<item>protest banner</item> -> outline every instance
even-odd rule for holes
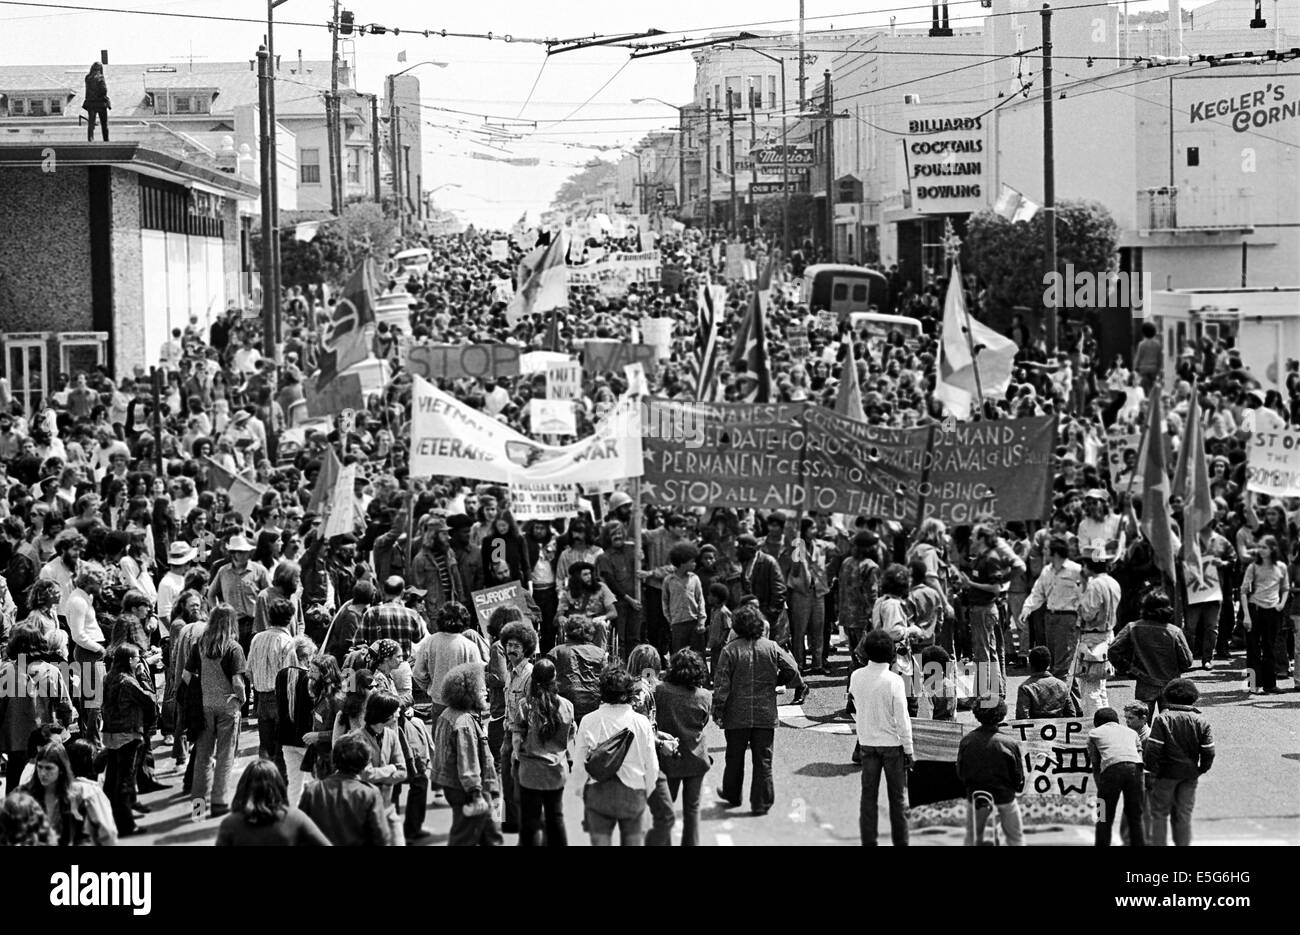
[[[1025,788],[1019,799],[1023,823],[1027,825],[1059,822],[1085,824],[1093,824],[1096,812],[1096,789],[1087,746],[1088,734],[1092,725],[1080,719],[1009,720],[1002,729],[1020,744],[1025,774]]]
[[[673,318],[664,318],[642,317],[641,322],[642,340],[648,345],[654,348],[659,360],[670,360],[673,334]]]
[[[408,350],[405,365],[410,372],[427,380],[498,377],[511,377],[519,375],[521,351],[517,346],[502,344],[454,345],[450,344],[433,344],[429,345],[412,345]]]
[[[549,521],[554,519],[571,517],[582,510],[577,484],[511,484],[510,489],[511,512],[516,521],[523,522],[534,520]]]
[[[640,408],[633,399],[623,398],[609,417],[598,423],[594,434],[568,446],[550,446],[531,440],[481,411],[473,409],[418,376],[413,379],[412,415],[409,464],[412,477],[443,475],[500,483],[593,483],[601,479],[637,477],[643,472]]]
[[[546,369],[546,391],[548,400],[576,400],[582,398],[583,371],[580,363],[571,359],[560,363],[550,363]]]
[[[786,339],[792,358],[799,360],[806,359],[811,351],[807,327],[800,325],[793,325],[786,328]]]
[[[1137,475],[1134,479],[1135,486],[1140,489],[1142,482],[1140,452],[1142,440],[1140,433],[1112,433],[1106,437],[1106,454],[1112,484],[1117,483],[1119,478],[1124,477],[1126,486],[1129,473],[1136,471]]]
[[[821,330],[833,334],[837,333],[838,329],[838,315],[834,312],[823,310],[817,312],[817,327]]]
[[[648,344],[623,342],[608,340],[587,340],[583,347],[583,370],[589,378],[609,372],[618,373],[629,363],[640,363],[644,366],[648,377],[653,378],[657,367],[656,350]]]
[[[500,239],[492,241],[490,247],[492,260],[498,262],[504,262],[508,260],[509,254],[509,245],[507,240]]]
[[[681,286],[685,280],[685,272],[681,266],[674,266],[666,265],[662,267],[661,278],[661,285],[664,292],[671,293],[676,292]]]
[[[533,435],[577,435],[576,422],[573,401],[566,399],[540,399],[534,398],[529,401],[530,430]]]
[[[1300,431],[1282,429],[1275,431],[1253,433],[1249,440],[1247,471],[1247,491],[1282,497],[1300,497]]]
[[[334,486],[323,534],[326,540],[338,535],[354,532],[355,508],[354,486],[357,474],[357,465],[353,463],[344,466],[339,473]]]
[[[1048,417],[955,425],[952,432],[934,431],[933,446],[928,445],[929,428],[889,429],[852,421],[821,407],[802,404],[733,404],[654,399],[648,409],[645,487],[658,502],[678,506],[698,505],[764,509],[812,509],[915,523],[920,513],[956,526],[995,516],[1003,520],[1043,519],[1050,505],[1051,457],[1055,442],[1055,419]]]
[[[586,287],[596,287],[602,296],[609,298],[618,298],[626,295],[631,284],[659,284],[662,279],[662,260],[659,251],[651,250],[637,253],[614,252],[606,254],[593,261],[568,267],[568,281],[571,288]]]
[[[361,377],[356,373],[346,373],[333,378],[320,392],[316,391],[315,380],[306,380],[301,384],[308,415],[312,417],[332,416],[345,408],[364,409],[365,401]]]
[[[471,597],[481,630],[485,630],[493,611],[502,606],[516,606],[520,611],[526,621],[531,619],[527,599],[518,581],[507,584],[472,592]]]

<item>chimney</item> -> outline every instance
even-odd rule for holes
[[[303,67],[303,60],[302,51],[300,48],[298,51],[298,74],[304,74]]]
[[[1169,0],[1168,8],[1169,12],[1168,33],[1169,49],[1168,54],[1172,56],[1178,56],[1182,54],[1182,36],[1181,7],[1180,0]]]

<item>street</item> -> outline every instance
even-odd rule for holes
[[[715,761],[705,784],[701,813],[701,845],[732,846],[859,845],[860,770],[850,762],[853,744],[851,723],[843,717],[847,658],[842,651],[832,657],[832,675],[809,679],[812,691],[802,706],[783,705],[780,710],[782,725],[776,736],[774,766],[777,806],[764,818],[750,815],[747,802],[735,810],[720,806],[713,791],[722,779],[724,747],[720,730],[710,726],[710,749]],[[1243,689],[1243,655],[1239,653],[1210,672],[1195,670],[1190,675],[1202,693],[1198,706],[1213,723],[1217,753],[1213,768],[1199,783],[1194,821],[1195,846],[1300,846],[1300,694],[1249,697]],[[142,798],[154,810],[139,823],[144,833],[122,840],[123,845],[204,845],[214,842],[218,820],[191,822],[189,799],[179,793],[179,776],[171,772],[170,751],[157,746],[158,778],[174,787]],[[1092,826],[1026,827],[1027,846],[1092,844]],[[582,826],[581,782],[571,778],[564,803],[570,845],[587,845]],[[451,814],[444,801],[432,797],[425,827],[432,833],[423,845],[445,845]],[[258,750],[256,728],[245,725],[231,787]],[[913,832],[911,845],[961,845],[960,836],[943,831]],[[1110,705],[1118,709],[1133,697],[1132,679],[1110,681]],[[889,844],[888,819],[881,782],[880,844]],[[1025,673],[1013,671],[1010,689],[1012,695]],[[673,840],[680,838],[680,810]],[[506,835],[506,845],[517,843],[517,836]],[[958,717],[973,720],[968,712]]]

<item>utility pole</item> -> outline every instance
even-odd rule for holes
[[[338,106],[339,90],[339,40],[338,36],[340,0],[334,0],[332,21],[330,25],[332,42],[331,71],[331,88],[327,107],[328,115],[327,124],[329,136],[329,160],[332,212],[337,215],[341,213],[343,203],[342,194],[338,187],[338,163],[341,156],[339,149],[339,110]]]
[[[262,300],[262,353],[268,359],[274,359],[279,295],[275,284],[274,251],[273,191],[270,180],[275,168],[271,165],[271,135],[273,131],[269,109],[269,95],[270,79],[268,67],[269,54],[265,46],[260,46],[257,55],[258,62],[261,208],[261,248],[260,253]]]
[[[729,128],[729,159],[730,181],[730,201],[729,236],[734,239],[738,234],[737,213],[737,194],[736,177],[734,96],[728,87],[727,92],[727,117]]]
[[[824,100],[826,112],[826,129],[825,133],[826,161],[827,256],[829,262],[835,262],[835,189],[834,166],[834,147],[833,128],[834,124],[832,79],[830,69],[825,69],[824,74]]]
[[[679,164],[679,179],[677,205],[678,219],[684,218],[686,188],[685,183],[686,126],[685,107],[678,109],[679,115],[679,144],[678,148]]]
[[[1056,220],[1054,181],[1054,137],[1053,112],[1051,7],[1045,3],[1042,10],[1043,78],[1044,178],[1044,221],[1045,273],[1049,275],[1057,271]],[[1049,304],[1046,310],[1047,350],[1049,357],[1055,354],[1058,344],[1058,321],[1056,308]]]
[[[273,8],[286,0],[267,0],[267,39],[269,147],[269,183],[271,191],[271,239],[273,284],[278,301],[281,287],[280,227],[278,189],[278,127],[276,111],[275,75],[278,64],[274,49],[273,28]],[[278,314],[274,322],[274,340],[277,347],[282,343],[281,324]]]
[[[711,98],[706,96],[706,107],[705,111],[706,123],[706,130],[703,149],[705,176],[705,199],[704,228],[707,241],[711,233],[712,219],[712,168],[713,162],[712,129],[712,103]]]
[[[752,185],[757,179],[758,175],[755,161],[755,152],[757,148],[756,129],[756,94],[761,95],[761,86],[757,91],[750,85],[750,103],[751,143],[749,152],[751,185],[749,193],[750,217],[750,228],[757,228],[757,203],[753,193]]]
[[[370,94],[372,126],[372,168],[374,192],[374,199],[377,204],[382,204],[381,183],[379,117],[378,119],[378,94]]]
[[[402,175],[401,141],[400,134],[400,114],[401,108],[395,103],[391,103],[391,130],[393,165],[393,185],[399,220],[399,229],[405,234],[405,211],[404,202],[405,180]],[[395,80],[392,84],[395,89]]]
[[[807,99],[806,90],[805,55],[805,0],[799,0],[798,52],[798,75],[799,109],[802,110],[804,103]]]

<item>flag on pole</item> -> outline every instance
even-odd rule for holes
[[[229,488],[228,495],[232,510],[238,513],[246,520],[250,518],[253,510],[261,504],[262,495],[270,488],[252,481],[242,476],[235,476]]]
[[[1197,393],[1193,391],[1187,415],[1187,425],[1175,470],[1172,491],[1183,498],[1183,516],[1184,564],[1189,582],[1203,580],[1199,533],[1213,521],[1215,512],[1204,445],[1204,432]]]
[[[1143,467],[1143,483],[1141,529],[1152,549],[1154,563],[1172,582],[1175,578],[1174,556],[1177,549],[1170,510],[1171,484],[1167,470],[1163,433],[1164,419],[1160,388],[1158,383],[1150,395],[1150,408],[1147,435],[1148,441],[1146,458]]]
[[[740,401],[766,403],[772,400],[772,382],[765,330],[765,310],[771,285],[773,261],[770,257],[762,273],[755,279],[754,288],[749,307],[737,331],[731,360],[733,371],[747,374],[747,387],[741,392]]]
[[[407,60],[407,54],[405,50],[401,50],[397,55],[397,61],[400,63],[405,63]]]
[[[697,295],[697,326],[693,353],[687,360],[686,367],[688,371],[694,370],[695,386],[695,396],[697,400],[714,402],[722,400],[722,391],[717,371],[719,351],[719,332],[721,319],[726,307],[726,287],[709,282],[700,286]]]
[[[319,513],[323,512],[329,502],[342,467],[333,447],[333,445],[325,449],[317,477],[308,505],[309,510]]]
[[[851,331],[846,333],[843,340],[844,356],[834,409],[837,414],[859,422],[867,422],[862,402],[857,363],[854,353],[854,345]]]
[[[538,254],[534,264],[530,265],[528,259],[521,265],[519,289],[507,308],[507,318],[512,328],[524,317],[558,308],[566,307],[568,303],[568,274],[566,260],[568,238],[561,234],[552,239],[545,249]]]
[[[996,398],[1003,396],[1010,383],[1017,347],[1013,341],[971,317],[966,307],[960,265],[954,261],[950,276],[937,358],[937,375],[935,397],[942,403],[946,413],[958,419],[967,419],[977,396]]]
[[[1016,222],[1028,222],[1037,212],[1040,206],[1026,197],[1021,193],[1007,185],[1003,184],[998,198],[993,209],[996,214],[1009,221]]]
[[[376,276],[372,261],[368,257],[352,276],[334,307],[330,329],[322,338],[322,351],[319,357],[319,369],[316,375],[317,393],[348,368],[369,358],[370,352],[365,326],[375,321]]]

